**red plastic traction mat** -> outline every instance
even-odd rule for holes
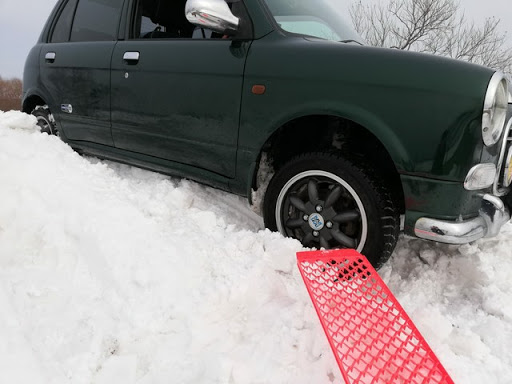
[[[297,254],[299,268],[343,376],[347,384],[453,384],[452,380],[438,359],[397,300],[365,257],[352,250],[302,252]]]

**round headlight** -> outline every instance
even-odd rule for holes
[[[492,146],[498,142],[503,132],[506,118],[509,97],[508,84],[506,79],[503,74],[498,72],[493,75],[490,81],[485,98],[482,125],[483,140],[486,146]]]

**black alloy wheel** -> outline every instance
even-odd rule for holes
[[[299,239],[304,246],[315,248],[322,247],[328,249],[341,247],[362,250],[367,237],[368,228],[365,210],[359,197],[347,183],[335,174],[319,170],[312,170],[298,174],[288,181],[281,191],[276,204],[276,222],[278,230],[287,236]]]
[[[336,154],[326,153],[312,153],[296,157],[282,167],[271,180],[265,197],[264,208],[265,225],[269,228],[280,232],[285,236],[297,239],[306,247],[331,249],[342,248],[355,249],[366,256],[375,267],[380,267],[390,256],[396,244],[400,225],[399,215],[387,189],[377,176],[373,175],[370,167],[350,161]]]

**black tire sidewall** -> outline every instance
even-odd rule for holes
[[[52,132],[49,132],[45,130],[40,126],[41,132],[44,132],[50,135],[52,134],[55,135],[57,134],[56,127],[51,121],[50,116],[49,110],[46,108],[37,108],[33,110],[31,114],[37,118],[40,117],[45,119],[52,128]],[[39,119],[38,122],[39,124]]]

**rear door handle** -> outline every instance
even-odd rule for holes
[[[139,61],[140,55],[140,53],[135,51],[131,52],[130,51],[124,53],[123,60],[129,63],[130,64],[135,64]]]
[[[45,59],[47,63],[53,63],[55,61],[56,57],[56,53],[54,52],[49,52],[45,54]]]

